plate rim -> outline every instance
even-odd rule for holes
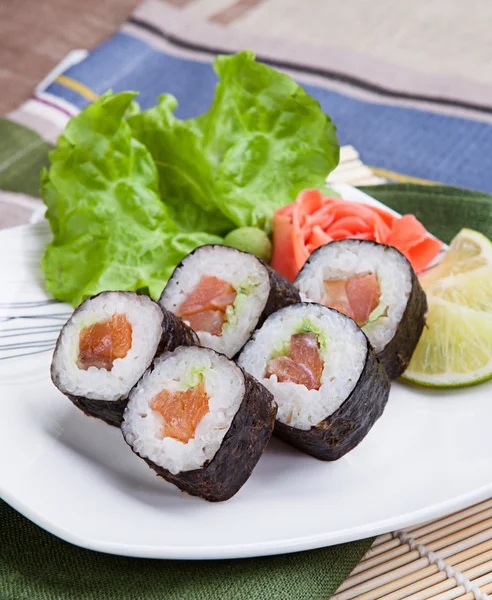
[[[449,500],[389,519],[333,533],[298,537],[289,540],[254,543],[201,546],[152,546],[137,544],[120,544],[87,538],[55,523],[34,510],[13,494],[0,487],[0,497],[10,506],[29,520],[49,533],[76,546],[89,550],[120,556],[167,560],[224,560],[250,558],[287,554],[318,549],[335,545],[357,541],[391,532],[418,524],[422,525],[439,518],[447,516],[488,499],[492,496],[492,482],[472,491],[455,497]]]

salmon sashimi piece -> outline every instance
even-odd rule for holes
[[[303,333],[295,334],[291,337],[289,351],[289,357],[299,364],[303,365],[310,370],[314,378],[315,384],[315,389],[319,389],[321,383],[321,379],[324,367],[324,362],[321,356],[319,346],[317,334],[311,332]]]
[[[274,373],[277,377],[279,382],[292,382],[297,384],[304,385],[308,389],[317,389],[314,375],[305,365],[297,363],[293,359],[286,356],[279,356],[279,357],[272,359],[268,362],[265,377],[271,377]]]
[[[322,304],[328,307],[335,309],[353,319],[355,317],[348,299],[346,290],[347,284],[347,279],[329,279],[324,281],[324,295],[321,301]]]
[[[109,371],[112,369],[114,360],[121,358],[125,358],[132,345],[132,327],[125,315],[116,313],[108,320],[99,322],[82,329],[79,335],[79,350],[78,367],[83,370],[87,370],[91,366]]]
[[[223,326],[226,320],[225,312],[218,310],[208,310],[185,316],[184,319],[189,323],[191,328],[196,331],[208,332],[212,335],[219,336],[221,335]]]
[[[206,275],[201,278],[199,283],[192,291],[178,309],[177,314],[185,319],[195,331],[203,331],[219,337],[222,333],[222,328],[226,320],[226,311],[227,307],[233,304],[237,294],[233,286],[228,282],[213,276]]]
[[[181,442],[186,443],[195,436],[195,432],[198,425],[202,419],[209,411],[209,397],[206,392],[205,385],[202,380],[198,385],[185,391],[172,391],[164,389],[150,401],[150,408],[158,412],[164,418],[164,423],[161,428],[161,432],[164,437],[171,437]]]
[[[338,310],[356,321],[361,326],[367,323],[370,315],[378,305],[380,300],[380,289],[378,280],[376,276],[372,274],[361,274],[351,278],[341,279],[329,279],[324,281],[325,294],[322,303],[327,306]]]
[[[215,309],[224,310],[235,301],[236,291],[230,283],[213,276],[204,275],[198,284],[181,305],[178,310],[178,316],[186,316],[200,312]]]
[[[372,274],[363,274],[348,279],[346,289],[347,298],[352,310],[354,320],[360,325],[367,323],[370,315],[377,307],[380,301],[380,288],[378,280],[376,276]]]

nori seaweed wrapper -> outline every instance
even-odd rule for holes
[[[141,457],[157,474],[175,485],[183,491],[211,502],[219,502],[227,500],[236,494],[249,478],[271,437],[277,412],[277,406],[271,393],[260,383],[241,369],[245,383],[245,393],[239,408],[224,438],[220,447],[211,461],[207,461],[202,468],[174,474],[156,464],[146,457]]]
[[[271,268],[258,258],[258,261],[262,263],[266,268],[268,272],[270,283],[270,293],[258,323],[257,327],[261,326],[269,315],[287,306],[301,302],[301,298],[299,293],[292,283]]]
[[[378,355],[387,372],[390,379],[395,379],[404,373],[408,366],[425,326],[427,310],[427,301],[425,293],[421,286],[415,273],[408,262],[411,272],[412,286],[409,298],[403,315],[398,326],[394,336]]]
[[[410,262],[397,248],[370,240],[345,239],[333,241],[316,249],[310,256],[296,278],[296,282],[301,279],[305,270],[309,269],[310,265],[317,260],[318,256],[323,254],[325,248],[329,246],[350,243],[361,245],[383,246],[387,250],[398,253],[403,260],[411,276],[411,290],[404,313],[398,325],[394,336],[390,341],[377,355],[384,366],[391,380],[398,378],[407,368],[424,328],[427,311],[427,301],[425,293],[421,286]]]
[[[93,399],[80,396],[75,396],[66,392],[60,384],[60,379],[53,360],[51,367],[51,378],[55,386],[65,395],[81,410],[87,415],[98,418],[113,426],[119,427],[122,421],[123,413],[128,401],[128,394],[124,397],[114,401],[109,401],[102,399]],[[198,345],[198,338],[195,332],[171,312],[166,310],[156,302],[162,313],[162,331],[160,341],[155,353],[150,362],[142,365],[142,375],[146,371],[154,357],[165,351],[171,351],[180,346]],[[75,313],[84,306],[85,302],[112,292],[103,292],[86,300],[76,309]],[[55,349],[55,354],[61,341],[66,324],[60,332]],[[126,295],[139,295],[129,292],[122,292]]]
[[[276,420],[274,434],[281,439],[293,446],[321,460],[332,461],[337,460],[349,452],[359,444],[382,414],[387,403],[390,389],[390,381],[384,368],[367,340],[368,351],[364,368],[355,387],[349,396],[337,410],[323,421],[307,430],[303,430],[291,427]]]

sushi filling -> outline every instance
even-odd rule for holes
[[[308,390],[313,389],[318,390],[321,384],[321,378],[324,366],[320,353],[320,349],[317,335],[311,332],[293,334],[287,348],[288,353],[270,359],[267,365],[265,377],[276,376],[278,382],[284,382],[289,381],[300,385],[304,385]]]
[[[302,430],[307,430],[323,421],[340,407],[356,386],[364,367],[368,351],[367,340],[358,326],[344,315],[317,304],[297,304],[270,315],[263,326],[256,332],[239,357],[238,364],[259,381],[273,394],[278,406],[277,419],[283,423]]]
[[[226,281],[213,276],[204,275],[200,280],[198,284],[192,291],[178,309],[177,315],[181,317],[196,331],[207,332],[215,336],[221,336],[224,325],[228,317],[228,309],[233,305],[237,295],[236,291],[232,285]]]
[[[111,319],[101,321],[86,327],[81,330],[79,336],[79,355],[77,364],[79,369],[86,370],[90,367],[94,367],[110,371],[113,367],[114,360],[125,358],[132,346],[132,327],[124,314],[117,313],[112,315]]]
[[[165,353],[158,358],[130,394],[130,399],[124,414],[122,429],[125,439],[139,455],[174,474],[202,467],[215,456],[240,406],[245,393],[244,377],[241,371],[233,362],[211,350],[199,347],[180,347],[171,353]]]
[[[194,438],[196,429],[199,423],[209,410],[209,400],[210,398],[206,392],[205,385],[203,379],[199,384],[184,391],[172,391],[164,389],[150,401],[150,408],[158,413],[165,420],[160,430],[164,437],[170,437],[186,444],[192,438]]]
[[[354,320],[361,327],[367,324],[371,319],[371,317],[376,317],[378,311],[376,310],[380,304],[381,292],[379,282],[375,274],[369,273],[354,276],[349,278],[324,279],[324,294],[321,303],[328,307],[336,309]]]

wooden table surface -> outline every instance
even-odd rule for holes
[[[90,49],[112,34],[141,0],[0,0],[0,116],[13,108],[30,96],[38,82],[72,49],[81,48]]]

